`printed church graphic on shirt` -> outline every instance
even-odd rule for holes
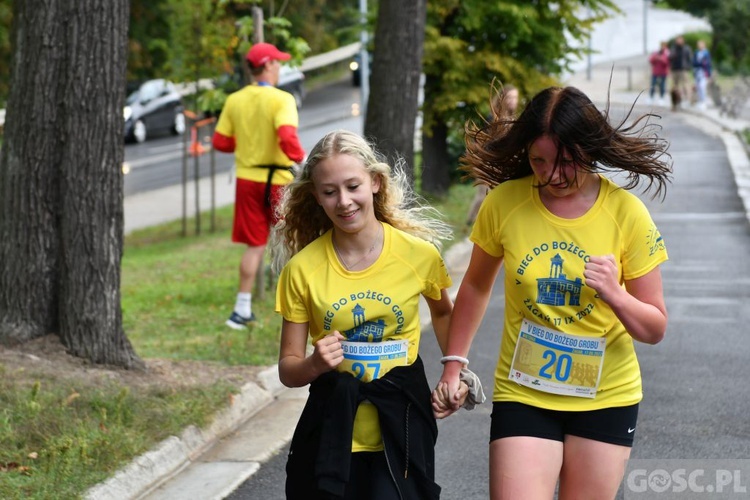
[[[540,304],[560,306],[566,305],[566,297],[568,297],[567,305],[580,306],[580,296],[583,285],[581,278],[570,280],[563,272],[563,265],[564,259],[557,253],[551,260],[550,274],[548,278],[538,278],[537,281],[538,294],[536,302]]]
[[[386,324],[381,318],[376,322],[370,321],[366,321],[365,316],[365,309],[357,303],[352,310],[354,326],[352,329],[343,332],[348,341],[363,342],[382,342]]]

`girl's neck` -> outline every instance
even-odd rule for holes
[[[586,174],[584,178],[580,179],[581,183],[580,188],[576,191],[567,196],[560,198],[553,196],[541,189],[539,192],[540,199],[549,212],[558,217],[566,219],[574,219],[582,216],[587,213],[596,202],[600,189],[601,179],[598,174]]]
[[[368,249],[372,244],[372,242],[380,237],[383,228],[381,222],[377,220],[356,232],[347,232],[334,227],[332,238],[337,246],[340,250],[353,251]]]
[[[334,229],[332,236],[332,244],[339,261],[347,270],[352,271],[365,269],[375,262],[381,253],[384,241],[384,228],[378,220],[377,223],[357,233],[348,233]]]

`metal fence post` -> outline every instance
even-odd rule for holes
[[[182,170],[182,235],[184,238],[187,234],[187,188],[188,166],[188,143],[187,134],[183,132],[183,147]],[[186,111],[186,118],[188,114]]]
[[[216,185],[215,178],[216,168],[215,151],[212,146],[210,149],[210,173],[211,195],[211,214],[210,231],[215,233],[216,225]],[[213,121],[211,128],[211,137],[215,129],[215,121]]]
[[[200,174],[199,153],[197,150],[193,152],[194,162],[194,171],[195,193],[195,218],[196,236],[201,233],[200,209],[200,193],[199,186]],[[193,139],[193,144],[199,144],[197,141],[197,127],[194,125],[192,129]]]

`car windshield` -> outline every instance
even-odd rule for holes
[[[145,83],[137,90],[133,92],[127,97],[126,102],[127,105],[131,105],[138,101],[144,102],[149,101],[161,95],[165,88],[164,82],[161,80],[153,80]]]
[[[304,79],[304,75],[299,69],[299,68],[287,65],[281,65],[279,73],[279,80],[278,84],[283,85],[290,82]]]
[[[135,90],[137,91],[133,91],[131,94],[130,93],[126,99],[126,105],[131,105],[137,101],[139,97],[140,93],[139,90]]]

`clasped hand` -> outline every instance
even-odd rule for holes
[[[468,395],[469,390],[468,385],[457,378],[455,381],[447,381],[442,379],[432,393],[432,407],[435,418],[440,419],[447,417],[459,409],[464,403]]]

